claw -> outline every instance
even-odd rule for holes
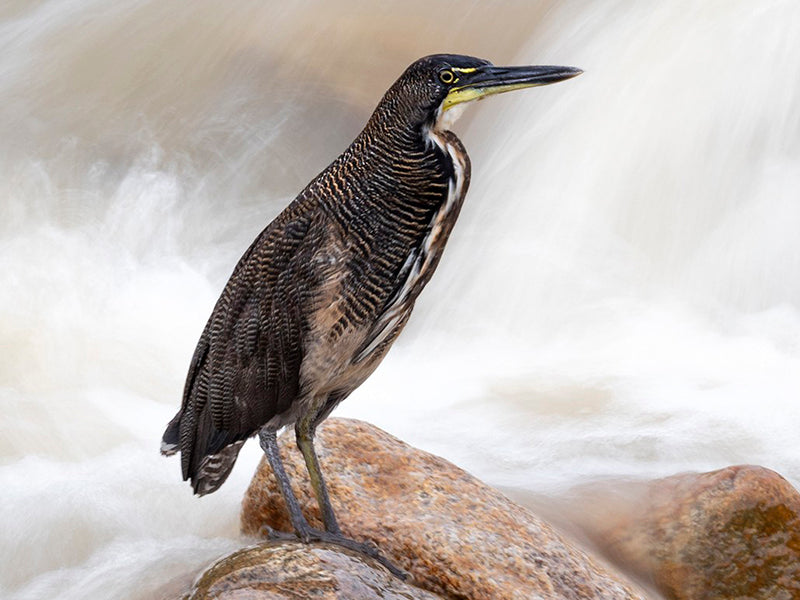
[[[292,533],[279,531],[274,529],[268,525],[264,524],[259,528],[259,535],[269,540],[293,541],[298,539],[298,536]]]
[[[262,524],[258,531],[258,535],[265,538],[270,539],[275,532],[273,528],[266,524]]]
[[[409,574],[396,566],[381,554],[377,546],[370,541],[364,542],[358,542],[342,535],[321,531],[313,531],[314,537],[321,541],[329,543],[343,547],[365,555],[377,561],[386,568],[396,577],[404,581],[409,578]]]
[[[270,540],[300,541],[306,544],[317,541],[337,545],[374,559],[386,568],[396,577],[404,581],[409,578],[409,574],[396,566],[381,554],[377,545],[370,540],[363,542],[358,542],[340,534],[309,528],[300,532],[292,533],[278,531],[265,524],[259,530],[260,535]]]

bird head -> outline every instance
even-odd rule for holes
[[[424,57],[411,64],[386,94],[376,113],[389,111],[396,118],[402,118],[409,125],[426,125],[438,129],[450,127],[467,103],[500,93],[536,86],[546,85],[574,77],[583,72],[578,68],[558,66],[528,66],[498,67],[483,59],[463,55],[437,54]]]

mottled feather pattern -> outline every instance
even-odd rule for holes
[[[374,370],[406,322],[417,296],[431,277],[459,211],[469,182],[469,162],[462,145],[452,132],[440,132],[445,145],[430,142],[432,110],[407,94],[402,77],[388,92],[355,142],[301,192],[297,198],[259,235],[236,266],[209,319],[193,357],[185,387],[182,408],[165,433],[163,448],[170,453],[179,445],[184,479],[191,478],[196,493],[204,494],[216,490],[229,473],[242,442],[266,425],[276,430],[310,409],[320,421]]]

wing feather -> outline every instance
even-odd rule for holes
[[[182,408],[167,428],[162,447],[174,452],[179,445],[184,480],[191,478],[196,490],[214,491],[218,485],[206,478],[200,484],[198,471],[213,465],[224,480],[233,464],[239,446],[231,450],[226,470],[219,467],[220,460],[208,460],[234,444],[239,445],[273,417],[288,409],[297,397],[303,353],[303,338],[308,329],[302,305],[308,289],[314,282],[308,259],[324,228],[323,216],[291,206],[267,227],[243,255],[226,285],[206,325],[194,353],[185,385]]]

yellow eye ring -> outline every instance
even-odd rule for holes
[[[452,71],[448,70],[444,70],[439,73],[439,78],[441,82],[446,84],[450,84],[454,82],[456,78]]]

